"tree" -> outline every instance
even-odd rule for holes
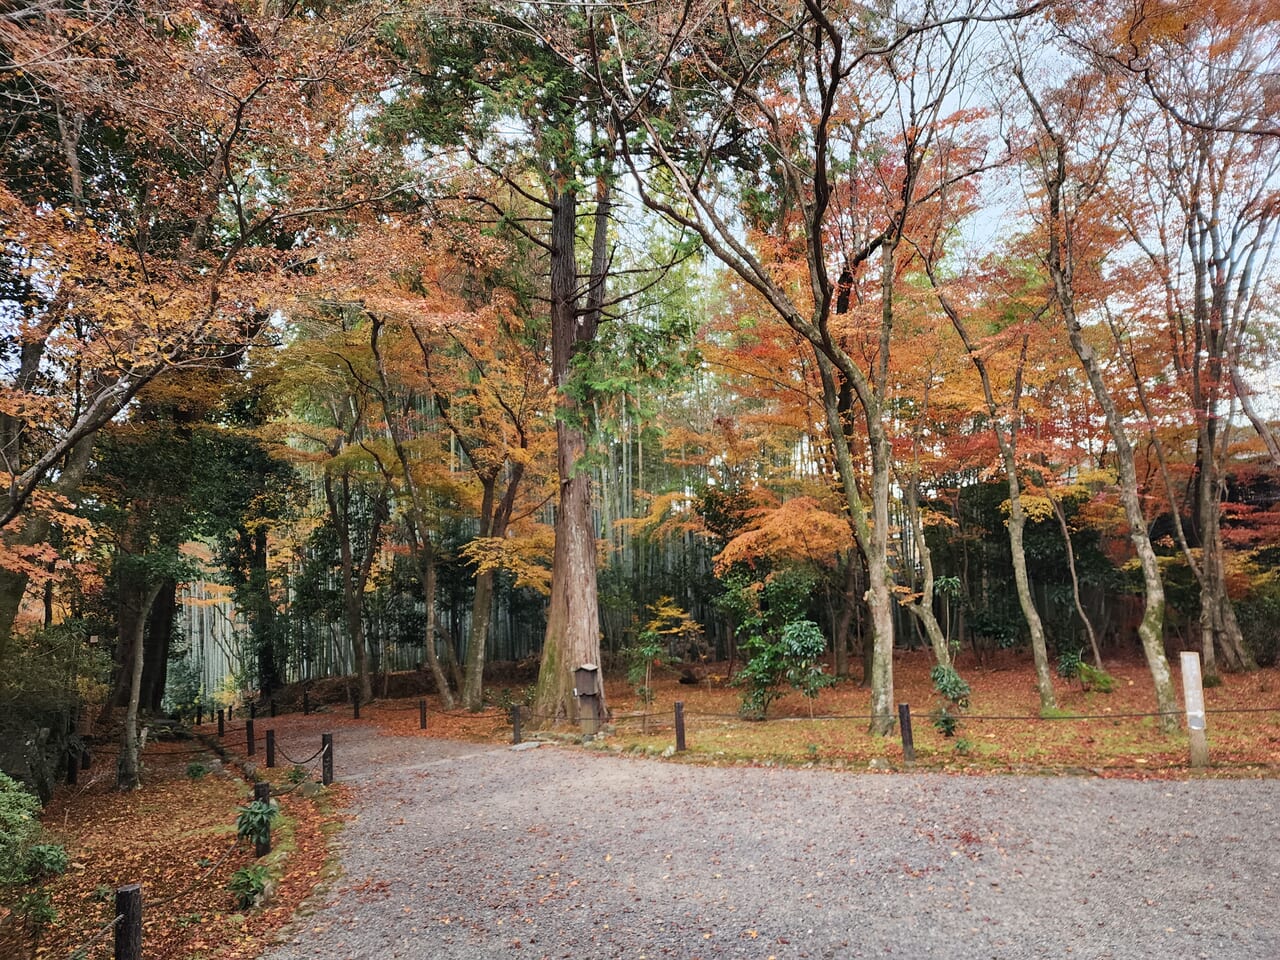
[[[1086,337],[1079,309],[1079,285],[1084,281],[1098,237],[1089,235],[1090,202],[1096,200],[1111,156],[1104,150],[1089,153],[1084,126],[1092,78],[1076,77],[1069,89],[1058,90],[1049,105],[1027,79],[1026,67],[1019,65],[1014,73],[1031,108],[1036,134],[1029,153],[1043,198],[1040,215],[1045,237],[1043,260],[1052,282],[1056,305],[1064,321],[1070,342],[1081,364],[1112,439],[1122,501],[1130,536],[1143,575],[1144,611],[1138,634],[1153,680],[1162,729],[1169,733],[1177,727],[1177,704],[1163,643],[1165,596],[1158,560],[1152,545],[1140,497],[1133,446],[1104,373],[1096,350]]]
[[[313,469],[325,511],[325,522],[337,549],[344,626],[355,666],[356,694],[366,703],[373,698],[365,634],[364,597],[389,529],[391,488],[379,454],[373,447],[373,419],[377,414],[375,362],[368,348],[367,318],[342,301],[322,307],[305,321],[295,321],[300,335],[280,359],[278,390],[285,403],[292,406],[292,419],[274,428],[294,445],[281,448],[280,453]]]
[[[96,2],[66,4],[50,1],[6,13],[0,26],[0,103],[7,133],[0,145],[0,203],[5,230],[0,238],[0,291],[6,322],[5,379],[0,397],[0,527],[9,554],[31,549],[47,539],[51,509],[65,508],[85,476],[93,434],[115,418],[148,383],[177,369],[225,364],[263,336],[271,287],[295,277],[313,226],[399,190],[399,182],[382,179],[378,159],[339,137],[349,125],[349,103],[375,72],[376,59],[355,71],[348,51],[377,24],[376,9],[336,13],[326,20],[284,12],[247,16],[230,4],[171,11]],[[10,563],[0,575],[0,634],[7,635],[27,584],[27,570]]]
[[[517,528],[546,498],[529,503],[521,499],[529,487],[540,490],[539,477],[550,446],[546,428],[551,394],[545,376],[545,335],[540,323],[521,317],[510,293],[490,283],[506,252],[496,242],[488,259],[479,252],[484,240],[468,229],[451,239],[446,224],[424,244],[424,251],[449,247],[457,265],[451,272],[440,255],[410,272],[402,265],[401,278],[412,275],[428,317],[369,313],[370,346],[377,365],[382,405],[411,503],[421,507],[422,493],[409,458],[404,424],[394,425],[396,394],[430,401],[437,419],[458,446],[480,490],[471,504],[477,530],[463,552],[475,569],[475,587],[461,696],[469,710],[482,707],[483,675],[496,575],[504,570],[517,574],[517,585],[544,588],[545,569],[536,555],[541,539],[536,531],[517,539]],[[423,514],[418,510],[410,520],[421,544]],[[393,359],[399,384],[392,385]]]
[[[962,341],[965,352],[980,378],[983,398],[993,434],[997,443],[1009,490],[1009,513],[1007,525],[1013,563],[1014,581],[1020,607],[1029,628],[1041,711],[1053,710],[1056,706],[1043,623],[1034,601],[1028,572],[1024,539],[1026,516],[1019,473],[1018,450],[1024,370],[1035,316],[1029,318],[1031,322],[1014,320],[1003,332],[1005,339],[1011,334],[1018,351],[1011,385],[1004,403],[997,402],[992,376],[985,354],[972,334],[956,300],[940,281],[938,267],[933,256],[925,255],[925,268],[944,312]],[[1047,304],[1033,311],[1036,315],[1044,313]],[[1017,304],[1016,298],[1010,298],[1009,303]]]
[[[957,139],[942,134],[944,110],[965,60],[970,24],[983,17],[984,5],[957,4],[944,10],[928,7],[894,20],[815,0],[776,8],[751,4],[733,10],[712,4],[689,4],[682,15],[641,24],[627,5],[592,12],[592,70],[618,125],[639,124],[640,131],[623,142],[645,203],[700,236],[709,250],[756,292],[812,348],[822,379],[827,425],[853,530],[867,565],[874,651],[871,671],[873,731],[882,735],[892,728],[893,581],[888,556],[892,451],[886,421],[897,286],[905,266],[899,256],[918,208],[942,200],[942,184],[967,173],[968,163],[940,170],[934,163]],[[871,479],[863,485],[850,448],[860,428],[867,445]],[[783,261],[804,265],[797,275],[779,269]],[[565,63],[579,63],[576,50],[562,49]],[[921,615],[932,617],[931,604],[921,604]]]
[[[1227,590],[1222,517],[1233,403],[1239,401],[1265,441],[1270,433],[1241,384],[1242,355],[1265,302],[1264,281],[1280,228],[1280,136],[1241,118],[1266,116],[1276,58],[1273,15],[1252,6],[1231,3],[1178,12],[1168,21],[1154,20],[1144,4],[1118,20],[1115,47],[1092,46],[1102,70],[1121,63],[1135,71],[1123,161],[1140,190],[1115,191],[1114,211],[1143,256],[1133,267],[1136,289],[1120,294],[1108,315],[1120,349],[1129,358],[1141,400],[1158,382],[1155,377],[1171,366],[1195,433],[1194,496],[1189,509],[1198,556],[1183,548],[1199,586],[1201,646],[1205,675],[1215,677],[1219,655],[1228,669],[1251,668]],[[1159,369],[1137,370],[1149,350]],[[1180,508],[1171,488],[1171,508],[1176,518]]]

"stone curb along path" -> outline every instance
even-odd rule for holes
[[[1280,954],[1280,781],[1186,782],[851,773],[800,769],[692,766],[537,744],[514,748],[373,735],[348,738],[337,750],[338,778],[354,785],[353,819],[339,839],[342,874],[312,914],[298,920],[266,960],[369,958],[714,958],[1198,958],[1264,960]]]

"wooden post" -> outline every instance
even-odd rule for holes
[[[233,719],[233,713],[234,705],[232,704],[226,708],[226,714],[227,720]]]
[[[1189,738],[1190,765],[1194,768],[1206,767],[1209,763],[1206,729],[1206,717],[1199,652],[1185,650],[1181,655],[1181,668],[1184,700]]]
[[[203,724],[203,707],[201,703],[197,703],[196,708],[196,725],[199,726]]]
[[[333,781],[334,777],[333,770],[333,735],[329,732],[322,735],[322,783],[326,786],[330,785]]]
[[[217,716],[217,734],[219,738],[223,737],[225,732],[224,721],[225,713],[224,709],[219,708]]]
[[[262,781],[254,783],[254,801],[270,804],[270,796],[271,788],[269,783]],[[255,840],[255,854],[257,858],[263,857],[271,852],[271,840],[269,831],[264,839]]]
[[[256,748],[255,742],[254,721],[252,717],[245,720],[246,728],[246,748],[248,756],[254,756]]]
[[[675,715],[675,733],[676,741],[675,748],[677,752],[683,752],[687,750],[685,731],[684,702],[678,701],[674,703]]]
[[[72,786],[76,785],[79,762],[79,753],[73,749],[68,751],[67,756],[67,761],[66,784]]]
[[[274,697],[269,700],[269,716],[274,719],[277,715],[277,706]]]
[[[276,741],[274,729],[268,729],[266,732],[266,768],[275,768]]]
[[[360,695],[357,691],[353,697],[353,715],[354,719],[360,719],[360,710],[361,706]]]
[[[114,960],[142,960],[142,900],[141,885],[132,884],[117,889],[115,900],[115,914],[121,918],[116,925],[114,933]]]
[[[249,704],[249,719],[256,719],[256,701],[251,701]]]
[[[512,726],[512,744],[518,744],[522,742],[521,729],[521,721],[520,706],[517,704],[513,704],[510,709],[510,713]]]
[[[900,703],[898,707],[901,736],[903,747],[904,760],[909,763],[914,763],[915,755],[909,703]]]
[[[309,715],[310,709],[309,692],[304,689],[303,696],[303,709],[304,715]]]
[[[424,730],[427,729],[427,701],[424,699],[419,699],[419,719],[420,729]]]
[[[80,753],[80,768],[82,771],[86,771],[90,769],[92,762],[92,757],[90,751],[86,748]]]

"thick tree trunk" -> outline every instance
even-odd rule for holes
[[[594,339],[605,274],[608,200],[606,191],[598,200],[592,247],[592,270],[586,310],[580,312],[576,252],[576,195],[570,190],[562,190],[552,199],[550,270],[553,378],[560,395],[557,428],[558,507],[556,512],[551,595],[542,657],[533,706],[534,722],[542,724],[578,720],[578,704],[573,694],[573,671],[584,664],[600,665],[600,636],[596,570],[596,538],[592,519],[590,473],[586,463],[586,438],[582,427],[588,412],[568,388],[572,358],[577,350]],[[602,689],[600,704],[602,715],[608,715]]]
[[[172,642],[174,619],[177,609],[177,581],[167,577],[161,584],[159,592],[152,604],[148,615],[144,640],[144,661],[140,708],[147,711],[156,712],[161,711],[167,678],[168,660]]]
[[[479,710],[483,704],[483,673],[486,660],[486,646],[492,615],[495,576],[491,570],[477,573],[474,583],[474,596],[471,621],[465,665],[462,698],[463,707],[470,710]]]
[[[553,568],[557,575],[553,582],[543,654],[534,703],[535,721],[549,722],[578,720],[578,704],[573,694],[575,669],[585,664],[599,665],[600,654],[596,578],[596,539],[591,520],[590,480],[588,471],[575,469],[585,456],[585,441],[582,432],[571,427],[562,420],[558,426],[561,489],[555,525]],[[602,696],[602,712],[607,710]]]

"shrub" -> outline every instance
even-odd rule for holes
[[[1064,650],[1059,655],[1057,665],[1057,674],[1065,680],[1075,680],[1079,678],[1082,664],[1081,656],[1083,651],[1079,649],[1074,650]]]
[[[57,918],[57,911],[53,906],[49,893],[41,888],[24,894],[19,898],[14,906],[14,911],[16,915],[22,918],[28,929],[38,932],[51,923]]]
[[[971,688],[953,667],[936,665],[931,670],[931,679],[937,692],[957,707],[968,707]]]
[[[27,876],[33,879],[60,875],[66,872],[69,864],[69,859],[64,847],[59,844],[51,844],[43,843],[31,846],[28,851],[26,861],[26,868]]]
[[[39,800],[24,788],[21,784],[0,772],[0,885],[26,882],[30,876],[28,872],[28,850],[40,831],[40,826],[36,816],[40,808]]]
[[[950,712],[946,706],[939,706],[929,713],[934,727],[946,738],[954,737],[959,727],[960,717]]]
[[[228,888],[236,898],[237,906],[242,909],[247,909],[255,905],[265,893],[268,875],[266,866],[260,864],[255,864],[241,868],[234,872],[228,884]]]
[[[272,824],[277,814],[276,808],[269,802],[256,800],[240,808],[236,823],[238,836],[259,845],[269,842]]]
[[[208,772],[208,768],[202,763],[198,761],[193,761],[186,766],[186,774],[189,779],[196,780],[203,778]]]
[[[301,765],[295,764],[289,770],[286,775],[286,779],[291,783],[295,784],[300,783],[307,779],[308,773],[307,768]]]

